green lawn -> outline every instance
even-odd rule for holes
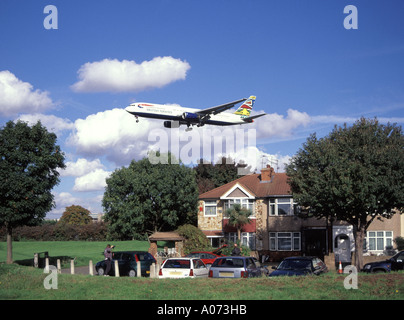
[[[120,277],[122,278],[63,274],[57,275],[57,289],[45,289],[44,282],[48,275],[43,270],[25,266],[0,264],[0,300],[8,299],[29,300],[33,299],[44,300],[102,300],[106,299],[129,300],[269,300],[354,300],[362,299],[379,300],[404,300],[404,273],[396,273],[372,275],[359,275],[358,284],[358,289],[345,289],[343,284],[345,276],[334,272],[317,277],[296,277],[241,279],[158,279]]]
[[[109,242],[105,241],[98,242],[82,241],[15,241],[13,243],[13,261],[27,265],[32,265],[33,258],[35,253],[47,251],[50,257],[64,257],[65,265],[69,263],[70,259],[75,259],[77,267],[87,265],[90,259],[95,263],[98,261],[103,260],[103,252],[106,246]],[[116,241],[110,243],[116,245],[115,251],[132,250],[148,251],[149,243],[146,241]],[[7,246],[6,242],[0,242],[0,262],[6,261],[7,254],[6,250]]]
[[[333,272],[317,277],[296,277],[241,279],[160,279],[120,277],[122,278],[81,275],[61,274],[57,275],[58,289],[45,289],[44,282],[49,275],[41,269],[15,264],[7,265],[1,262],[6,260],[6,243],[0,242],[0,299],[43,300],[51,299],[92,300],[114,299],[125,300],[189,300],[277,300],[281,299],[304,300],[355,300],[360,299],[383,300],[404,300],[404,272],[372,275],[359,274],[358,283],[358,289],[352,289],[348,290],[344,288],[344,280],[346,276]],[[59,256],[76,257],[76,265],[87,265],[90,258],[95,263],[103,258],[102,254],[107,242],[72,242],[13,242],[15,261],[22,260],[31,261],[35,252],[48,251],[51,257]],[[148,250],[148,243],[140,241],[114,242],[117,250]]]

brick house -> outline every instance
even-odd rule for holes
[[[242,244],[247,245],[257,256],[267,255],[271,261],[278,261],[288,256],[301,255],[315,255],[321,257],[331,252],[335,253],[337,259],[347,262],[351,260],[351,253],[354,249],[354,242],[352,226],[338,220],[331,225],[325,219],[307,218],[300,218],[295,213],[299,209],[292,196],[286,173],[275,173],[272,167],[268,166],[258,174],[247,175],[200,195],[199,197],[198,226],[210,240],[213,247],[217,247],[224,241],[230,241],[235,242],[237,238],[237,231],[235,227],[229,225],[226,210],[234,204],[238,203],[252,211],[250,218],[251,222],[243,227],[241,237]],[[397,214],[390,220],[372,222],[367,233],[367,249],[372,253],[382,253],[386,246],[393,245],[393,239],[397,236],[403,236],[404,226],[404,217]]]

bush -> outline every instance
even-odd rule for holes
[[[184,245],[183,249],[185,254],[187,254],[193,251],[211,251],[212,249],[208,239],[202,231],[198,228],[189,224],[181,226],[175,231],[180,235],[185,238]]]
[[[50,224],[46,223],[39,226],[26,226],[18,227],[13,230],[13,241],[27,241],[31,240],[38,241],[66,241],[73,240],[96,241],[103,241],[107,239],[107,230],[105,222],[97,222],[85,225],[72,225],[60,223],[56,224]],[[0,228],[0,240],[6,241],[6,228]]]
[[[404,237],[398,236],[394,239],[394,241],[396,244],[397,248],[399,251],[404,250]]]

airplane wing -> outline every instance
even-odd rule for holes
[[[246,117],[242,119],[242,120],[246,122],[253,122],[253,119],[259,118],[260,117],[266,115],[266,113],[262,114]]]
[[[206,115],[212,114],[215,115],[229,109],[233,107],[237,104],[246,100],[248,99],[244,99],[246,98],[231,102],[221,105],[205,109],[200,110],[197,112],[196,112],[197,114]]]

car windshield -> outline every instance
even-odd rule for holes
[[[235,268],[240,268],[244,267],[244,263],[243,259],[237,258],[224,258],[222,259],[216,259],[213,264],[212,267]]]
[[[164,265],[164,268],[179,268],[190,269],[190,260],[176,259],[170,259],[169,261],[168,259]]]
[[[309,260],[303,259],[305,260],[293,259],[289,259],[281,262],[277,269],[282,270],[294,270],[311,269],[311,261]]]

